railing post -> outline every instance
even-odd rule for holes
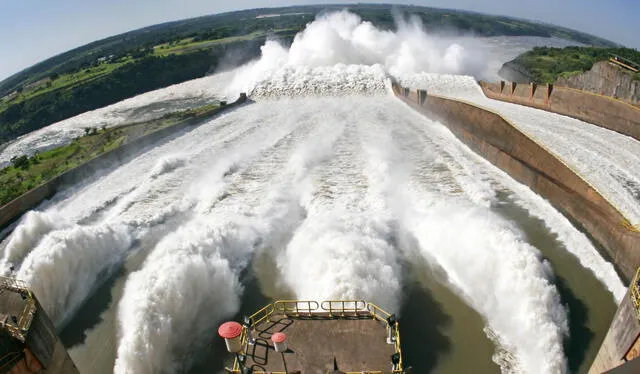
[[[255,340],[252,334],[252,327],[250,317],[244,316],[243,319],[243,325],[247,332],[247,341],[249,345],[255,345]]]
[[[531,83],[530,92],[530,100],[533,101],[534,99],[535,92],[537,88],[537,84],[533,82]]]

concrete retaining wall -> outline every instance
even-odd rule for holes
[[[553,154],[520,131],[503,117],[489,110],[465,102],[432,95],[427,95],[425,91],[411,91],[394,84],[394,92],[402,100],[420,112],[440,120],[461,140],[476,152],[520,182],[528,186],[534,191],[547,199],[558,209],[577,223],[596,240],[600,243],[627,282],[632,278],[640,262],[640,233],[632,229],[624,217],[612,206],[598,192]]]
[[[603,127],[640,140],[640,107],[631,104],[611,97],[561,86],[529,84],[521,84],[505,81],[498,83],[479,82],[485,95],[490,98],[528,106],[568,116]]]
[[[46,314],[37,300],[36,301],[37,309],[28,333],[26,343],[26,351],[34,356],[45,369],[44,373],[68,374],[79,373],[69,354],[58,337],[55,327]]]
[[[606,336],[590,369],[588,374],[599,374],[623,364],[627,359],[631,360],[638,355],[630,355],[630,350],[637,340],[640,333],[640,324],[638,321],[636,312],[630,299],[630,292],[628,291],[621,303],[614,317]]]
[[[595,63],[589,71],[564,78],[560,77],[555,81],[556,85],[568,87],[622,99],[635,105],[640,105],[640,80],[634,79],[635,73],[609,61],[601,61]]]
[[[134,140],[108,152],[104,153],[89,161],[35,188],[6,204],[0,207],[0,229],[5,227],[17,219],[25,212],[35,207],[44,200],[52,196],[65,186],[71,185],[92,175],[97,172],[117,165],[144,151],[147,147],[184,129],[202,122],[203,118],[194,118],[172,126],[159,130]],[[240,105],[246,101],[246,97],[243,93],[235,102],[220,108],[213,115]]]

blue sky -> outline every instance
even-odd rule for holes
[[[0,80],[33,64],[59,53],[101,38],[161,22],[240,9],[281,6],[300,4],[337,3],[353,3],[359,1],[285,0],[268,1],[246,0],[32,0],[0,0]],[[485,13],[506,15],[552,23],[597,35],[640,50],[640,40],[637,36],[639,30],[640,0],[536,0],[532,1],[512,0],[459,0],[399,1],[393,0],[377,1],[358,0],[364,2],[400,3],[471,10]]]

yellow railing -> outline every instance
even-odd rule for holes
[[[388,319],[392,315],[374,304],[361,300],[331,300],[320,302],[309,300],[279,300],[267,305],[249,317],[249,326],[243,326],[241,339],[244,347],[244,356],[246,357],[248,350],[249,329],[253,328],[266,320],[275,313],[290,316],[309,316],[315,313],[324,313],[328,312],[329,318],[336,318],[352,316],[368,316],[379,321],[384,322],[387,330],[387,335],[392,328],[391,335],[393,339],[395,353],[399,354],[399,362],[397,368],[392,371],[393,374],[403,374],[403,366],[402,354],[398,322],[395,322],[395,327],[388,325]],[[232,369],[225,368],[226,372],[234,374],[241,374],[242,372],[239,357],[236,357]],[[346,372],[346,374],[382,374],[382,371],[366,371]],[[273,372],[253,371],[254,374],[287,374],[284,372]]]
[[[4,277],[0,277],[0,289],[4,289],[12,292],[19,293],[25,297],[26,305],[19,316],[17,322],[9,321],[9,323],[0,323],[2,328],[6,329],[11,335],[22,342],[25,342],[26,337],[25,336],[29,329],[36,311],[36,303],[32,292],[30,291],[25,283],[16,279]]]
[[[348,374],[382,374],[383,372],[378,370],[374,371],[366,370],[362,370],[364,371],[348,371],[342,372],[341,370],[341,373]],[[289,374],[291,373],[286,373],[283,371],[255,371],[255,370],[250,373],[257,374]],[[225,369],[227,373],[238,374],[242,374],[242,370],[238,369],[237,370],[235,369],[231,370],[229,369]],[[400,371],[394,370],[393,373],[403,373]]]
[[[273,306],[276,312],[281,313],[285,315],[294,315],[298,316],[302,313],[310,314],[310,313],[318,311],[319,307],[319,303],[315,301],[303,300],[281,300],[274,302]]]
[[[344,374],[383,374],[383,371],[368,371],[364,370],[366,371],[348,372],[344,372]],[[289,374],[285,372],[271,371],[252,371],[253,374]],[[224,370],[228,373],[235,374],[242,374],[242,371],[239,369],[226,369]],[[401,373],[401,371],[393,371],[393,373]]]
[[[403,373],[403,369],[404,367],[402,351],[399,330],[399,324],[400,323],[396,322],[395,335],[395,350],[399,355],[399,361],[398,368],[393,371],[393,373]]]
[[[629,63],[624,62],[619,60],[620,59],[611,58],[608,60],[622,67],[632,71],[636,73],[640,71]]]
[[[394,370],[393,373],[402,373],[404,365],[403,364],[403,357],[402,353],[400,337],[399,328],[399,324],[396,320],[395,325],[395,329],[392,331],[395,350],[399,355],[400,360],[399,362],[398,369]],[[387,322],[388,318],[392,315],[376,305],[377,304],[369,303],[368,302],[367,307],[372,317],[380,321]],[[387,334],[389,331],[392,327],[387,324],[386,326],[387,330]]]
[[[374,318],[379,320],[381,321],[385,321],[392,315],[373,303],[368,303],[367,306],[368,311],[369,311]]]
[[[638,268],[630,286],[631,290],[630,295],[631,300],[636,311],[638,319],[640,319],[640,268]]]
[[[273,304],[269,304],[264,307],[249,317],[249,322],[251,326],[254,326],[259,324],[266,320],[272,315],[274,311],[274,307]]]
[[[358,314],[358,312],[364,312],[368,311],[366,302],[362,300],[330,300],[328,301],[322,301],[321,306],[322,310],[329,312],[329,315],[332,316],[337,315],[342,316]]]

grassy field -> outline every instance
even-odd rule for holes
[[[135,59],[128,56],[117,61],[100,63],[99,65],[68,74],[64,74],[56,77],[56,79],[47,78],[42,80],[28,88],[23,89],[23,91],[9,100],[4,100],[0,102],[0,113],[11,105],[20,103],[40,95],[48,93],[53,91],[72,88],[89,82],[93,80],[110,74],[117,69],[129,63],[135,62]]]
[[[215,113],[221,107],[216,104],[212,104],[193,109],[172,113],[158,119],[139,123],[134,123],[106,129],[89,128],[85,129],[85,135],[76,139],[70,144],[35,155],[30,158],[23,156],[13,159],[13,165],[0,170],[0,206],[5,204],[26,192],[102,154],[141,137],[167,127],[176,125],[188,120],[207,117]]]
[[[246,35],[234,36],[217,39],[194,41],[194,37],[191,37],[155,45],[146,52],[140,52],[141,56],[137,58],[130,54],[120,58],[108,60],[82,70],[57,76],[42,79],[27,86],[18,94],[11,97],[6,97],[0,100],[0,114],[12,105],[19,104],[28,100],[44,94],[59,90],[72,89],[90,82],[101,77],[108,76],[118,69],[128,64],[136,63],[143,57],[151,56],[166,57],[170,55],[177,55],[194,52],[204,49],[209,49],[218,45],[250,40],[267,35],[266,31],[256,31]],[[276,35],[297,29],[281,29],[269,32]]]
[[[629,59],[633,61],[640,62],[640,52],[636,50],[627,48],[607,48],[585,47],[574,47],[558,48],[538,47],[519,56],[511,62],[516,64],[530,72],[532,81],[540,83],[553,83],[559,77],[565,77],[584,72],[590,70],[594,63],[609,59],[612,53],[613,54]],[[640,74],[629,72],[636,79],[640,79]]]
[[[194,50],[205,48],[209,48],[216,45],[241,41],[252,40],[258,37],[265,36],[267,32],[261,31],[256,31],[246,35],[227,37],[218,39],[195,41],[193,37],[183,39],[171,42],[159,44],[153,47],[153,53],[158,56],[166,56],[172,54],[176,54],[187,53]]]

